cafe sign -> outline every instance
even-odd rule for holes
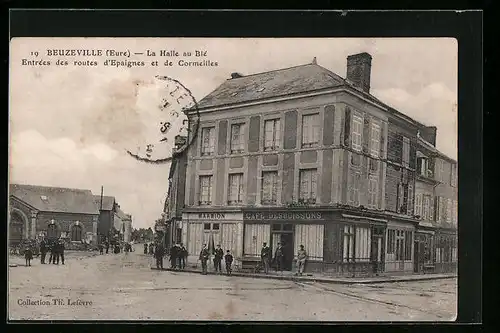
[[[258,221],[262,220],[273,221],[285,221],[302,220],[317,221],[325,219],[324,213],[320,212],[245,212],[244,215],[244,220],[251,221]]]

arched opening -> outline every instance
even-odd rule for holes
[[[9,230],[9,240],[10,244],[15,245],[20,243],[24,238],[24,236],[25,222],[23,218],[19,213],[14,211],[15,212],[11,212],[11,216]]]
[[[82,239],[82,232],[83,234],[82,226],[78,225],[73,225],[71,228],[71,241],[81,241]]]

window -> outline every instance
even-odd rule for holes
[[[309,203],[315,203],[316,198],[317,184],[317,169],[308,169],[306,170],[300,170],[299,177],[299,182],[300,186],[299,191],[299,199]]]
[[[200,176],[200,205],[211,205],[212,201],[212,195],[211,197],[212,191],[212,177],[211,175],[209,176]]]
[[[453,203],[452,199],[447,199],[446,208],[446,222],[448,223],[452,223],[453,221],[453,215],[452,217],[453,211]]]
[[[209,156],[214,154],[215,146],[215,128],[213,127],[207,127],[202,129],[202,133],[201,140],[202,138],[201,149],[201,156]]]
[[[427,158],[423,157],[419,157],[417,160],[417,171],[421,176],[428,177],[428,162]]]
[[[360,180],[361,176],[359,172],[351,172],[349,176],[349,193],[348,200],[350,205],[355,206],[359,206],[360,188]]]
[[[269,151],[276,150],[280,148],[281,141],[280,124],[280,119],[273,119],[271,120],[266,120],[264,124],[264,151]]]
[[[457,185],[457,166],[456,164],[452,164],[451,166],[450,185],[454,187],[458,186]]]
[[[412,252],[413,236],[413,232],[411,231],[405,231],[404,234],[405,243],[405,247],[404,260],[412,260]]]
[[[277,200],[278,176],[278,172],[274,171],[269,172],[262,172],[262,179],[261,202],[263,204],[276,204]]]
[[[457,200],[453,200],[453,222],[456,226],[458,223],[458,204]]]
[[[220,228],[220,224],[218,223],[213,223],[212,226],[212,230],[219,230]]]
[[[319,133],[320,129],[319,120],[319,114],[312,114],[310,115],[304,115],[302,119],[303,123],[302,124],[302,147],[314,147],[318,145],[319,141]]]
[[[395,230],[393,229],[388,229],[387,234],[387,253],[390,254],[394,254],[395,246]]]
[[[343,249],[343,261],[346,262],[353,261],[354,259],[354,227],[352,226],[344,226]]]
[[[209,223],[204,223],[204,230],[211,230],[211,224]]]
[[[244,151],[244,141],[245,143],[244,134],[244,124],[233,124],[231,127],[231,153],[240,153]]]
[[[371,155],[378,158],[379,157],[380,149],[380,140],[381,130],[380,125],[376,124],[372,124],[371,133],[371,142],[370,146]]]
[[[82,239],[82,227],[79,225],[73,225],[71,229],[71,241],[81,241]]]
[[[237,174],[230,174],[229,177],[228,201],[228,204],[239,204],[243,202],[243,176],[242,172]]]
[[[360,117],[355,115],[353,116],[352,137],[352,148],[357,151],[361,151],[362,147],[362,139],[363,123],[363,119]]]
[[[402,149],[403,147],[402,154],[402,164],[407,167],[409,166],[410,152],[410,142],[409,138],[403,136],[403,144]]]
[[[416,194],[415,199],[415,213],[413,213],[417,216],[419,216],[422,218],[424,218],[424,216],[422,212],[423,204],[423,194]]]
[[[372,172],[377,172],[379,167],[379,162],[378,160],[370,159],[369,160],[369,164],[371,173]]]
[[[396,243],[395,256],[395,260],[404,260],[404,238],[405,240],[404,231],[402,230],[396,230]]]
[[[368,208],[377,209],[378,207],[378,178],[374,176],[370,176],[369,180],[368,195]]]

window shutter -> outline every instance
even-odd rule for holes
[[[384,158],[385,146],[385,141],[384,130],[385,124],[383,123],[381,124],[380,133],[380,157],[383,158]]]
[[[351,119],[351,111],[349,107],[346,107],[345,110],[345,114],[344,133],[344,146],[346,146],[350,147],[350,143]]]
[[[410,183],[408,186],[408,197],[407,214],[409,215],[413,215],[414,208],[413,191],[413,187]]]
[[[365,115],[363,125],[363,131],[362,146],[363,152],[367,154],[369,152],[370,132],[370,122],[368,118],[369,117]]]

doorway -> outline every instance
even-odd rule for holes
[[[272,256],[274,261],[275,252],[279,242],[282,246],[283,256],[283,270],[287,271],[291,271],[293,267],[294,253],[294,224],[273,224],[272,227],[271,247],[273,250]]]

